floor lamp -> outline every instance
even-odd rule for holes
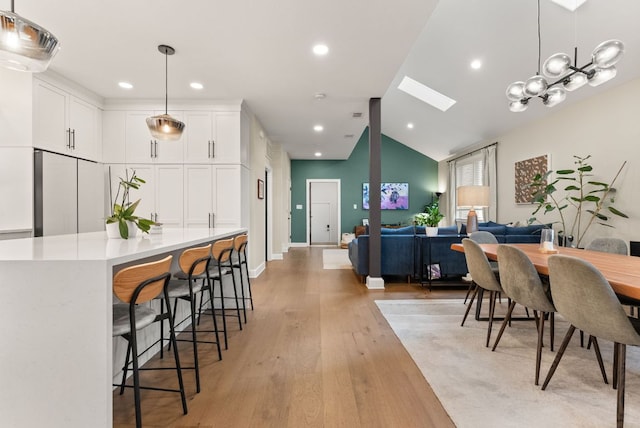
[[[489,186],[481,186],[474,185],[470,186],[461,186],[457,188],[457,206],[465,208],[468,207],[470,208],[468,213],[466,225],[466,233],[469,234],[478,230],[478,220],[474,208],[486,207],[489,206],[490,194],[490,190]]]

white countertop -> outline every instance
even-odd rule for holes
[[[189,229],[175,228],[165,228],[161,234],[146,234],[139,232],[137,236],[128,240],[107,238],[106,232],[98,232],[17,239],[0,241],[0,262],[13,261],[107,261],[114,265],[149,256],[184,248],[185,244],[195,245],[229,237],[247,231],[243,228],[193,228]]]

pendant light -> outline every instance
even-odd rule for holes
[[[160,140],[177,140],[181,137],[185,124],[169,115],[168,112],[168,56],[175,54],[175,49],[166,45],[159,45],[158,50],[165,55],[165,113],[160,115],[153,116],[146,119],[147,125],[153,137]]]
[[[0,65],[7,68],[20,71],[39,72],[45,71],[60,47],[58,39],[46,29],[22,17],[14,12],[14,0],[11,0],[11,11],[0,11]]]

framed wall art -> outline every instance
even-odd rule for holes
[[[536,174],[544,174],[550,170],[550,155],[546,154],[516,162],[515,163],[515,204],[531,204],[531,189],[529,186]]]

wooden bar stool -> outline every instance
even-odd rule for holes
[[[151,307],[142,304],[153,299],[162,293],[168,299],[167,285],[169,281],[172,255],[161,260],[129,267],[118,272],[113,279],[113,293],[124,303],[117,303],[113,305],[113,336],[120,336],[128,341],[127,354],[125,365],[123,369],[122,384],[113,384],[120,387],[122,395],[125,387],[133,387],[136,418],[136,427],[142,427],[140,403],[140,389],[145,389],[174,392],[179,392],[181,396],[182,406],[184,414],[188,413],[181,370],[172,315],[169,307],[166,313],[157,314]],[[138,362],[137,331],[163,319],[168,319],[170,328],[170,339],[173,345],[179,389],[174,389],[140,386],[139,370],[151,370],[155,368],[140,368]],[[133,370],[133,386],[125,384],[129,363],[130,355],[132,360]]]
[[[232,237],[228,239],[220,240],[213,243],[212,252],[212,258],[214,265],[209,271],[209,275],[212,281],[212,296],[211,307],[212,313],[219,311],[222,315],[223,326],[225,345],[225,349],[228,349],[228,341],[226,316],[238,317],[239,329],[243,330],[236,283],[231,260],[231,254],[234,248],[234,241]],[[234,293],[234,297],[225,297],[222,279],[227,275],[231,275]],[[225,309],[225,299],[235,299],[235,308]],[[220,296],[216,297],[216,281],[220,286]],[[199,311],[200,314],[207,302],[201,301]],[[220,307],[216,308],[214,304],[216,299],[220,299]],[[235,310],[235,314],[228,313]]]
[[[251,305],[251,310],[254,309],[252,297],[250,278],[249,276],[246,249],[248,242],[248,235],[246,234],[235,236],[234,241],[234,248],[236,256],[232,261],[232,265],[233,269],[238,269],[240,280],[242,305],[245,323],[247,322],[246,311],[246,300],[249,300]],[[244,273],[246,274],[247,282],[247,288],[249,296],[245,298],[243,275],[243,265],[244,267]]]
[[[216,344],[219,361],[222,359],[221,349],[219,341],[217,322],[216,318],[212,313],[213,323],[213,330],[197,330],[196,315],[196,301],[199,293],[202,299],[205,292],[209,292],[209,299],[213,298],[211,282],[208,272],[211,256],[211,244],[205,246],[187,249],[182,252],[179,259],[180,271],[174,274],[174,279],[171,279],[167,286],[169,299],[174,299],[172,314],[174,326],[178,326],[190,319],[191,325],[190,330],[183,331],[183,333],[191,333],[191,337],[187,339],[177,339],[177,341],[184,341],[191,342],[193,346],[194,367],[183,367],[183,369],[190,369],[195,371],[196,383],[196,391],[200,393],[200,384],[198,350],[198,343]],[[176,324],[177,303],[179,299],[189,303],[190,315]],[[197,333],[214,333],[215,341],[198,340]],[[161,306],[170,306],[170,301],[161,296]],[[161,326],[161,359],[163,355],[162,347],[165,335]]]

